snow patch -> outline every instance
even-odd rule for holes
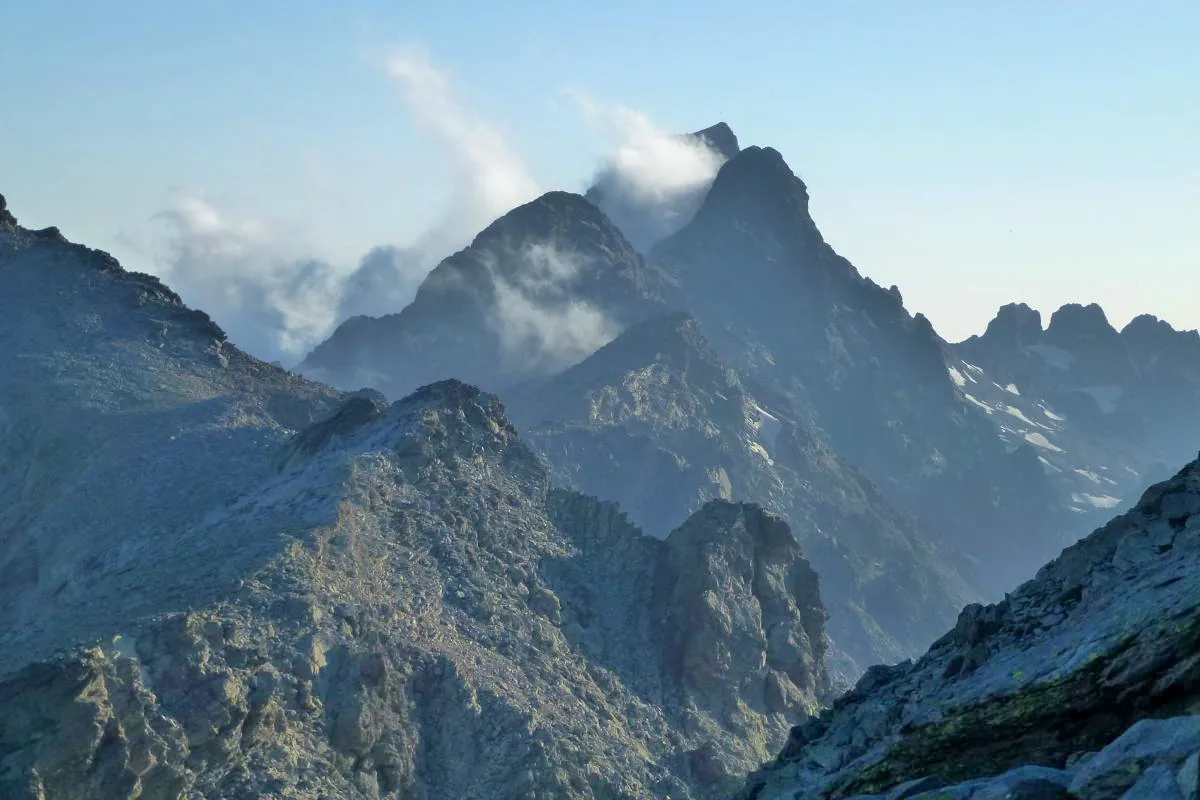
[[[1042,456],[1038,456],[1039,461],[1048,469],[1058,473],[1062,473],[1063,469],[1053,464]]]
[[[1119,498],[1108,495],[1095,495],[1084,493],[1076,493],[1072,495],[1072,501],[1076,503],[1087,504],[1095,508],[1108,509],[1115,507],[1121,502]]]
[[[1006,413],[1014,417],[1031,426],[1041,428],[1045,430],[1052,430],[1046,426],[1031,420],[1017,407],[1010,405],[1005,405],[1002,410]]]
[[[1039,344],[1025,346],[1025,350],[1036,354],[1042,358],[1047,365],[1062,370],[1069,370],[1075,356],[1066,350],[1052,345]]]
[[[750,405],[750,424],[770,446],[774,446],[777,437],[782,427],[781,421],[775,416],[751,400]]]
[[[982,409],[989,414],[993,413],[994,409],[974,397],[968,393],[964,393],[964,397],[966,400]]]
[[[1017,396],[1020,396],[1020,392],[1017,386],[1010,382],[1007,386],[1001,387],[1005,391]]]
[[[961,372],[953,367],[948,367],[948,372],[953,382],[958,388],[962,388],[966,385],[967,380]]]
[[[978,374],[983,375],[983,369],[977,366],[964,361],[963,364],[967,369]]]
[[[1038,407],[1044,415],[1049,419],[1058,422],[1064,422],[1066,418],[1056,414],[1044,405],[1039,405]]]
[[[1100,386],[1084,387],[1082,390],[1091,396],[1099,406],[1102,412],[1106,414],[1114,413],[1121,398],[1123,393],[1122,389],[1119,386],[1111,385]]]
[[[1073,471],[1080,476],[1100,485],[1106,484],[1112,486],[1118,485],[1116,481],[1106,476],[1091,470],[1079,468],[1075,468]],[[1106,469],[1104,466],[1099,469]]]
[[[1066,451],[1050,442],[1042,433],[1028,432],[1024,434],[1025,440],[1038,447],[1052,451],[1061,453]]]

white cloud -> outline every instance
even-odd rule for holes
[[[474,114],[458,99],[448,76],[432,64],[426,51],[418,46],[408,46],[388,58],[388,73],[399,86],[405,101],[417,122],[434,136],[453,165],[455,183],[449,205],[440,218],[414,245],[417,250],[443,257],[467,244],[478,231],[511,209],[537,197],[542,191],[497,129]]]
[[[357,264],[334,265],[307,256],[295,239],[192,195],[181,197],[160,215],[160,275],[192,305],[204,309],[229,332],[232,341],[258,357],[293,365],[349,316],[396,313],[409,303],[426,275],[440,260],[468,244],[477,233],[501,215],[541,194],[540,188],[498,129],[475,114],[458,96],[448,75],[436,67],[422,48],[409,46],[388,57],[385,67],[415,121],[433,137],[453,168],[450,200],[429,229],[404,246],[383,245],[371,249]],[[601,205],[638,248],[646,248],[685,224],[695,212],[723,159],[699,139],[664,132],[645,115],[622,106],[601,104],[581,92],[572,93],[590,122],[612,140],[613,147],[597,178]],[[564,243],[527,244],[488,265],[495,282],[495,302],[488,321],[499,338],[504,356],[515,368],[554,369],[579,361],[613,338],[619,328],[599,310],[574,296],[589,264]]]
[[[597,203],[640,251],[645,251],[683,226],[694,216],[724,159],[703,140],[662,130],[647,115],[620,105],[603,104],[576,88],[566,92],[574,98],[590,124],[613,144],[595,179]]]
[[[235,219],[198,196],[183,196],[157,215],[164,225],[160,243],[159,275],[191,305],[203,309],[225,328],[235,344],[266,360],[292,361],[329,331],[333,325],[339,290],[339,277],[331,266],[318,260],[287,256],[285,247],[258,222]]]
[[[487,323],[498,336],[507,367],[524,371],[542,372],[556,370],[577,363],[613,339],[619,332],[619,326],[600,310],[574,296],[573,290],[588,269],[588,261],[579,255],[550,243],[541,242],[525,245],[518,253],[502,258],[487,253],[484,260],[494,284],[494,303]]]
[[[450,202],[430,228],[405,247],[376,246],[355,265],[334,266],[305,256],[262,223],[241,219],[197,196],[182,196],[156,216],[164,224],[159,233],[158,272],[189,304],[203,309],[225,328],[234,342],[258,357],[293,364],[346,318],[362,314],[376,316],[399,311],[410,302],[422,280],[441,259],[468,244],[474,235],[497,217],[540,194],[540,189],[498,131],[461,104],[447,75],[435,67],[422,49],[410,46],[387,59],[387,74],[396,82],[414,119],[434,136],[454,168]]]

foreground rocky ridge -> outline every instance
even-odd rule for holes
[[[956,626],[918,662],[870,669],[856,688],[811,722],[796,728],[778,759],[753,776],[739,797],[761,800],[862,796],[969,799],[1006,796],[1062,798],[1194,798],[1197,790],[1195,761],[1200,750],[1200,602],[1200,464],[1197,460],[1173,478],[1148,490],[1135,508],[1068,549],[1000,604],[965,608]]]
[[[552,489],[544,462],[523,444],[495,397],[455,381],[434,384],[390,405],[376,392],[343,395],[256,361],[225,342],[222,331],[152,278],[126,272],[104,254],[67,243],[55,232],[27,232],[6,216],[0,227],[0,473],[0,607],[8,624],[0,634],[0,796],[18,798],[718,797],[725,796],[830,694],[819,583],[784,522],[754,506],[717,502],[706,505],[664,540],[644,536],[610,504]]]

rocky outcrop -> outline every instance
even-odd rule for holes
[[[17,224],[17,220],[8,209],[6,201],[2,194],[0,196],[0,226],[15,227]]]
[[[761,800],[798,796],[815,798],[860,796],[977,798],[1004,796],[1002,791],[1041,791],[1046,797],[1105,798],[1177,797],[1175,788],[1194,783],[1193,756],[1200,748],[1200,605],[1200,574],[1194,567],[1200,551],[1200,462],[1194,462],[1172,479],[1149,489],[1135,508],[1068,549],[1000,604],[965,608],[956,626],[917,662],[869,671],[857,687],[814,720],[795,728],[778,759],[753,776],[741,796]]]
[[[545,463],[524,445],[496,398],[457,381],[437,382],[389,406],[377,392],[346,396],[245,356],[157,281],[126,272],[104,255],[16,228],[0,257],[0,617],[0,796],[7,798],[368,798],[435,797],[625,798],[726,796],[744,773],[783,743],[787,730],[825,700],[823,615],[815,577],[783,522],[749,505],[707,506],[666,542],[641,535],[611,505],[551,490]],[[683,657],[699,644],[730,654],[723,671]],[[707,617],[695,617],[712,587],[733,586]]]
[[[613,506],[571,492],[557,491],[551,497],[551,516],[572,546],[567,556],[542,562],[549,594],[537,596],[538,607],[559,625],[569,641],[594,662],[612,670],[635,694],[661,704],[674,730],[701,743],[687,752],[688,770],[716,796],[729,796],[742,781],[736,765],[755,762],[755,753],[786,737],[789,719],[805,719],[832,695],[824,663],[826,610],[820,600],[819,581],[784,521],[755,506],[716,500],[705,505],[663,541],[644,536]]]

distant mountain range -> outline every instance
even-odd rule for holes
[[[554,191],[502,217],[433,271],[411,305],[396,315],[348,320],[304,361],[301,372],[347,389],[368,385],[396,398],[429,381],[455,376],[501,394],[534,444],[550,458],[562,482],[620,503],[647,530],[662,536],[710,496],[756,501],[785,515],[806,542],[830,542],[827,572],[854,561],[844,585],[874,586],[874,598],[859,594],[840,637],[842,612],[834,605],[834,652],[846,655],[846,676],[872,661],[915,653],[951,609],[969,599],[996,596],[1101,519],[1091,510],[1129,493],[1093,491],[1063,483],[1035,429],[1015,439],[996,423],[995,399],[963,390],[975,374],[960,362],[975,344],[948,345],[924,318],[907,312],[898,289],[877,286],[825,243],[810,214],[807,189],[774,149],[741,146],[728,126],[720,124],[690,136],[711,144],[725,163],[693,208],[613,207],[605,174],[584,197]],[[766,438],[752,432],[753,416],[800,432],[828,457],[804,456],[791,474]],[[798,490],[826,501],[833,486],[863,486],[857,500],[826,504],[818,518],[793,496]],[[637,381],[637,408],[603,420],[594,404]],[[909,554],[879,571],[878,537],[901,541]],[[1122,486],[1138,488],[1147,464],[1126,464],[1115,440],[1111,467],[1134,470]],[[814,484],[797,479],[816,462],[826,474]],[[920,614],[897,613],[908,597]],[[638,377],[653,365],[657,383]],[[688,319],[686,337],[671,320]],[[917,577],[915,570],[933,570],[939,578]],[[706,372],[683,374],[704,362]]]
[[[712,182],[666,198],[631,197],[608,171],[583,195],[554,191],[505,214],[431,272],[407,308],[347,320],[293,372],[257,361],[156,278],[126,271],[106,254],[19,225],[0,197],[0,620],[0,796],[21,798],[478,797],[652,798],[919,797],[926,788],[963,800],[995,796],[1112,798],[1165,776],[1184,789],[1200,740],[1194,716],[1200,646],[1195,599],[1196,464],[1175,473],[1200,447],[1200,337],[1144,315],[1117,332],[1098,306],[1064,305],[1047,325],[1026,305],[1004,306],[982,335],[954,344],[828,246],[810,215],[808,190],[775,149],[746,145],[723,123],[680,138],[721,164]]]

